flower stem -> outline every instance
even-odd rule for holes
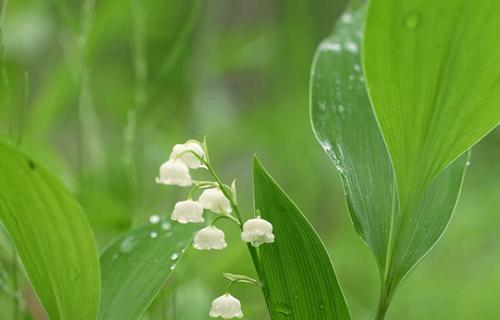
[[[252,281],[248,279],[239,279],[235,280],[232,280],[227,286],[225,292],[226,294],[229,293],[230,288],[236,283],[238,282],[252,284],[260,288],[262,285],[259,281],[255,280]]]
[[[234,217],[231,215],[221,215],[217,217],[212,221],[211,225],[214,226],[216,221],[220,220],[221,219],[228,219],[234,222],[240,227],[241,227],[239,220]]]

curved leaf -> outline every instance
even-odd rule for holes
[[[31,282],[50,319],[95,319],[99,301],[99,266],[95,240],[83,210],[65,188],[55,178],[33,161],[13,148],[0,143],[0,218],[13,241]]]
[[[314,130],[318,140],[341,174],[351,217],[356,230],[374,253],[379,267],[382,284],[382,313],[384,311],[398,285],[404,277],[413,267],[432,247],[442,235],[452,215],[461,187],[467,156],[462,156],[438,176],[417,200],[414,206],[403,208],[399,203],[397,186],[390,159],[369,101],[362,70],[359,50],[353,50],[360,47],[362,35],[361,29],[364,16],[362,6],[353,6],[343,16],[330,37],[321,43],[313,64],[311,83],[311,117]]]
[[[200,228],[199,225],[191,224],[184,225],[170,224],[166,219],[165,221],[153,224],[149,224],[132,230],[115,241],[101,256],[102,282],[102,296],[98,319],[107,320],[133,320],[138,319],[151,303],[161,289],[181,258],[185,250],[192,240],[196,230]]]
[[[428,186],[443,169],[477,142],[500,122],[500,65],[498,61],[500,20],[498,16],[500,9],[500,1],[494,0],[471,1],[467,0],[438,1],[391,0],[372,0],[367,14],[366,35],[364,46],[364,62],[369,94],[395,169],[402,206],[409,208],[414,204]]]
[[[349,311],[329,257],[320,239],[308,221],[296,206],[264,169],[256,158],[254,164],[254,186],[255,208],[261,212],[263,218],[273,223],[275,238],[275,243],[259,246],[260,276],[264,284],[264,289],[266,300],[272,319],[350,319]]]

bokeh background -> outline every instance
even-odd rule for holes
[[[78,198],[88,214],[101,250],[117,236],[134,226],[145,223],[150,215],[168,216],[175,202],[184,198],[187,191],[153,184],[159,165],[168,157],[171,147],[188,139],[207,137],[212,162],[227,183],[237,178],[240,202],[248,215],[252,207],[251,180],[251,159],[256,153],[318,230],[330,254],[355,319],[373,319],[378,293],[378,275],[373,257],[356,234],[349,220],[339,176],[313,136],[309,118],[309,71],[316,46],[330,32],[346,1],[266,0],[237,1],[111,0],[87,1],[53,0],[10,0],[2,17],[4,71],[0,94],[0,139],[18,142],[23,150],[59,177]],[[450,227],[443,238],[403,284],[390,309],[387,319],[498,319],[500,311],[500,133],[497,129],[475,147],[460,201]],[[222,293],[226,284],[221,272],[254,275],[250,258],[235,229],[227,225],[229,248],[221,252],[201,252],[190,250],[144,319],[206,319],[211,300]],[[13,258],[10,242],[2,232],[0,243],[0,319],[12,319],[13,300],[11,291]],[[234,295],[241,299],[246,319],[269,319],[261,293],[252,286],[235,286]],[[22,295],[22,319],[45,319],[20,267],[16,273]]]

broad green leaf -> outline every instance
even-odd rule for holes
[[[192,240],[196,230],[200,228],[199,225],[193,224],[182,225],[177,223],[172,224],[165,220],[158,223],[145,225],[130,231],[118,239],[108,247],[101,257],[102,283],[102,296],[98,319],[107,320],[133,320],[138,319],[151,303],[161,289],[181,258],[185,250]]]
[[[500,63],[498,63],[500,19],[500,0],[450,0],[421,1],[413,0],[374,0],[369,7],[366,24],[366,38],[364,44],[364,64],[369,94],[395,169],[402,207],[410,208],[439,173],[496,126],[500,121]]]
[[[363,6],[353,5],[341,18],[332,35],[320,44],[313,64],[311,80],[311,115],[314,131],[320,143],[340,172],[346,193],[347,202],[353,223],[358,233],[374,253],[379,267],[383,290],[381,298],[384,304],[388,304],[396,288],[403,278],[424,255],[428,252],[441,236],[451,217],[459,194],[467,158],[463,156],[442,172],[425,190],[414,206],[408,209],[403,209],[399,206],[398,191],[390,159],[370,104],[364,80],[359,51],[362,35],[361,29],[364,17]]]
[[[262,217],[273,224],[275,237],[275,242],[271,244],[265,244],[259,247],[259,273],[264,286],[265,297],[272,319],[350,319],[349,311],[327,252],[318,236],[311,225],[292,201],[269,175],[256,158],[254,164],[254,186],[255,208],[261,212]]]
[[[98,307],[100,283],[98,258],[95,240],[83,210],[80,206],[59,181],[33,161],[12,147],[0,143],[0,218],[12,239],[30,280],[50,319],[81,320],[95,319]]]

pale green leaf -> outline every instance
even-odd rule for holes
[[[349,311],[327,252],[318,236],[309,222],[286,194],[268,174],[257,160],[254,160],[254,186],[255,208],[260,211],[262,217],[273,224],[275,237],[275,242],[271,244],[264,244],[259,247],[260,276],[264,286],[265,297],[272,319],[350,319]]]
[[[364,44],[364,64],[369,94],[395,169],[402,206],[408,208],[414,205],[425,189],[443,169],[477,142],[500,122],[500,63],[498,63],[500,19],[500,0],[484,0],[472,1],[466,0],[436,1],[406,0],[374,0],[369,7],[366,24],[366,38]]]
[[[314,130],[319,141],[341,174],[351,217],[356,230],[375,254],[379,266],[382,285],[382,312],[384,312],[395,290],[403,278],[424,255],[428,252],[441,236],[451,217],[460,191],[467,156],[465,155],[457,160],[437,177],[418,199],[415,205],[405,210],[400,208],[396,183],[390,158],[381,135],[368,98],[360,58],[360,51],[353,48],[360,48],[362,36],[361,29],[364,17],[363,6],[353,5],[340,19],[331,37],[322,42],[314,60],[311,79],[311,116]]]
[[[59,181],[33,161],[12,147],[0,143],[0,219],[11,237],[33,287],[45,309],[50,319],[81,320],[95,319],[98,310],[100,285],[98,256],[94,238],[84,212],[80,206]]]
[[[108,247],[101,257],[102,283],[102,296],[98,319],[107,320],[133,320],[138,319],[151,303],[175,268],[189,244],[191,244],[195,231],[201,227],[197,224],[182,225],[177,223],[170,223],[165,220],[154,224],[149,224],[130,231],[118,239]]]

